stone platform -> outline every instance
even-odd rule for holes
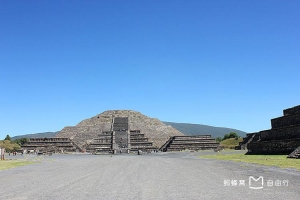
[[[160,149],[160,150],[164,152],[171,151],[193,150],[202,150],[213,149],[217,149],[219,145],[220,144],[214,140],[216,139],[211,138],[211,135],[197,135],[195,136],[174,136],[169,139]]]
[[[285,154],[287,155],[292,153],[296,149],[300,146],[300,106],[297,106],[283,110],[283,116],[277,118],[271,119],[271,129],[258,132],[254,135],[251,141],[247,143],[247,147],[248,151],[247,154]],[[295,155],[298,153],[294,153]]]
[[[30,138],[29,141],[22,145],[22,149],[25,150],[30,151],[34,151],[40,153],[55,153],[74,152],[81,152],[82,150],[80,147],[76,145],[73,141],[68,138]]]

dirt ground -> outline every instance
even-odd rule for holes
[[[77,154],[44,156],[38,158],[40,163],[25,166],[7,170],[0,171],[0,199],[257,199],[300,199],[300,171],[292,169],[282,169],[275,167],[269,167],[250,164],[200,158],[198,156],[213,153],[208,151],[194,153],[187,152],[171,153],[159,153],[143,155],[97,155]],[[26,159],[37,159],[33,156]]]

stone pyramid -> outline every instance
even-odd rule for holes
[[[162,146],[170,137],[175,136],[181,136],[185,135],[172,127],[173,126],[166,125],[159,120],[155,118],[151,118],[144,115],[139,112],[134,111],[130,110],[109,110],[88,119],[83,120],[75,126],[66,126],[58,133],[56,137],[60,137],[69,138],[79,146],[82,148],[84,148],[99,134],[104,131],[110,131],[112,127],[112,121],[114,117],[128,117],[129,130],[138,130],[146,136],[148,139],[154,143],[152,144],[158,148]]]

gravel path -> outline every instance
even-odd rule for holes
[[[120,199],[257,199],[300,199],[300,171],[291,169],[281,169],[274,167],[265,167],[249,164],[198,158],[195,153],[157,153],[159,154],[137,155],[116,155],[112,156],[106,155],[61,155],[45,156],[40,163],[7,170],[0,171],[0,199]],[[258,177],[263,175],[264,181],[263,189],[249,189],[249,176]],[[282,180],[288,180],[288,186],[267,186],[267,180]],[[226,180],[234,181],[231,184],[238,186],[225,186]],[[245,186],[239,185],[241,180],[245,180]]]

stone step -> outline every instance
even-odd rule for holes
[[[173,148],[182,148],[186,149],[195,148],[211,148],[219,146],[217,145],[197,145],[185,146],[181,145],[183,146],[175,145],[170,145],[172,146],[168,147],[168,149]]]
[[[111,149],[111,147],[96,147],[93,149],[98,149],[99,150],[104,149],[102,150],[107,149]]]
[[[58,148],[72,148],[72,147],[76,148],[75,146],[71,144],[67,145],[32,145],[28,144],[30,145],[23,145],[22,148],[44,148],[42,147],[49,148],[53,147]]]
[[[292,114],[276,118],[272,119],[271,120],[271,124],[272,128],[279,128],[295,125],[299,125],[300,123],[300,113],[295,113],[297,114]]]
[[[283,114],[286,115],[284,116],[298,113],[300,113],[300,105],[297,106],[283,110]]]
[[[253,135],[257,133],[249,133],[251,134],[247,134],[245,138],[244,138],[242,142],[241,141],[239,145],[241,146],[243,144],[249,143],[247,142],[255,136]]]
[[[135,141],[132,141],[129,143],[134,144],[152,144],[152,142],[144,141],[139,142]]]
[[[190,138],[182,139],[178,139],[176,138],[172,141],[180,141],[178,142],[183,141],[183,142],[186,141],[196,141],[194,142],[199,141],[215,141],[215,139],[209,138],[192,138],[188,139]]]
[[[245,150],[247,148],[247,144],[251,142],[257,133],[250,133],[245,135],[247,136],[244,138],[243,137],[243,141],[238,143],[240,144],[237,146],[235,146],[235,150]]]
[[[140,130],[130,130],[130,134],[140,134]]]
[[[211,138],[211,135],[197,135],[193,136],[174,136],[174,139],[194,139],[199,138],[200,139]]]
[[[247,154],[287,154],[287,155],[294,151],[296,148],[300,146],[300,139],[284,139],[286,140],[282,140],[262,141],[253,141],[248,144],[248,150]]]
[[[99,144],[95,144],[91,143],[93,144],[88,145],[92,147],[97,146],[111,146],[111,143],[105,143]]]
[[[295,126],[291,126],[283,128],[279,128],[262,131],[260,131],[258,135],[262,141],[279,140],[283,139],[287,139],[300,138],[300,125],[293,125]]]
[[[175,151],[190,150],[206,150],[217,149],[217,147],[203,147],[199,148],[195,147],[196,148],[168,148],[168,151]]]
[[[296,148],[293,152],[289,154],[287,158],[300,158],[300,146]]]
[[[214,140],[202,140],[192,141],[184,140],[186,141],[181,141],[173,140],[172,144],[196,144],[200,143],[198,144],[207,143],[217,143],[217,144],[219,143]]]
[[[144,137],[144,134],[138,133],[140,134],[130,134],[130,138],[135,138]]]
[[[160,150],[165,151],[178,151],[188,149],[198,150],[207,149],[213,149],[218,147],[219,145],[218,141],[217,143],[212,137],[211,139],[211,135],[197,135],[193,136],[174,136],[169,139],[160,149]]]
[[[197,143],[183,144],[173,144],[173,143],[168,146],[184,146],[188,147],[193,146],[212,146],[219,145],[219,143]]]
[[[152,146],[134,146],[130,148],[133,149],[145,148],[154,149],[152,148],[158,149],[156,147]]]
[[[152,144],[136,145],[132,145],[131,143],[131,148],[136,147],[152,147]]]
[[[130,141],[133,142],[148,142],[148,138],[130,138]]]
[[[100,138],[98,139],[105,138],[111,138],[112,137],[111,133],[110,135],[103,135],[99,134],[97,139]]]

